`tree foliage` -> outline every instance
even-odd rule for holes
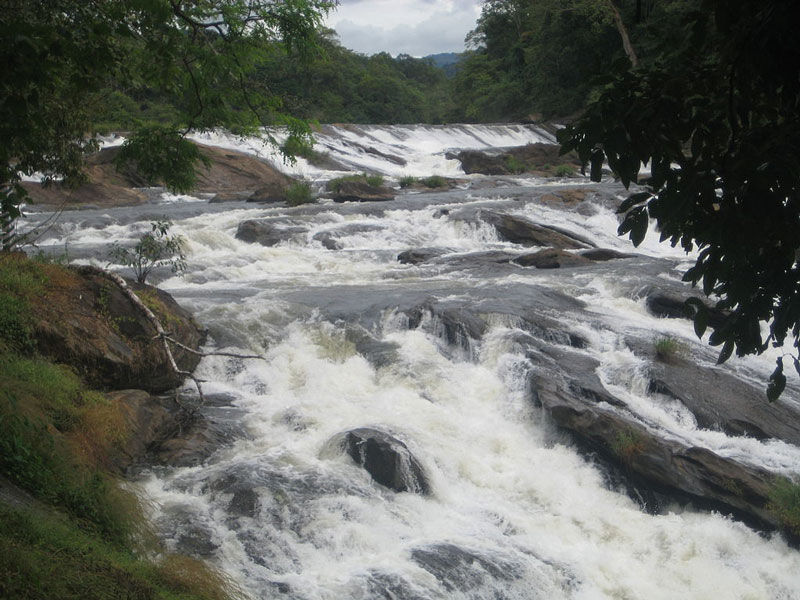
[[[384,52],[368,56],[356,53],[341,46],[332,30],[326,30],[321,37],[318,50],[309,56],[288,48],[276,46],[260,65],[258,79],[276,93],[287,99],[287,109],[293,116],[325,122],[382,123],[424,123],[441,122],[447,117],[449,88],[446,75],[428,59],[420,59],[401,54],[395,58]]]
[[[12,0],[0,4],[0,59],[6,67],[0,91],[0,211],[16,219],[24,192],[19,182],[22,175],[42,174],[45,182],[59,180],[68,185],[82,182],[83,154],[96,148],[94,117],[113,93],[150,95],[171,106],[159,128],[141,128],[136,133],[139,145],[187,156],[183,145],[163,143],[189,131],[225,127],[237,133],[253,133],[264,124],[287,125],[292,136],[303,137],[310,133],[307,125],[283,112],[281,100],[252,74],[271,47],[277,44],[302,52],[312,47],[323,15],[336,2],[323,0]],[[152,176],[165,176],[174,165],[168,159],[152,165],[168,168]]]
[[[800,335],[800,268],[796,256],[800,243],[800,41],[794,29],[797,13],[793,3],[777,0],[697,0],[680,14],[681,36],[667,37],[638,68],[609,73],[601,93],[581,118],[562,133],[563,151],[577,150],[585,161],[605,159],[626,186],[635,181],[641,163],[650,164],[652,175],[643,190],[633,194],[622,204],[620,234],[627,233],[636,245],[642,241],[652,218],[663,241],[699,252],[695,265],[686,272],[684,280],[701,287],[728,315],[710,334],[710,344],[720,346],[719,363],[732,356],[763,352],[770,344],[781,346],[789,338],[796,351],[790,358],[800,373],[797,352]],[[784,389],[783,358],[779,358],[768,389],[769,400],[777,398]],[[698,336],[706,332],[708,316],[701,302],[690,304]]]

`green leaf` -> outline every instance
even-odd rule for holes
[[[786,385],[786,377],[783,373],[783,360],[780,356],[776,361],[777,365],[770,377],[767,389],[767,397],[770,402],[773,402],[778,399],[784,390]]]
[[[648,200],[652,197],[652,194],[648,192],[640,192],[633,194],[625,199],[616,211],[617,214],[621,214],[627,212],[631,208],[639,204]]]
[[[734,347],[734,341],[729,339],[730,340],[726,340],[718,357],[716,365],[722,364],[728,360],[732,354]]]

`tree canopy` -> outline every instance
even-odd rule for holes
[[[127,158],[134,161],[153,151],[165,157],[178,156],[191,165],[200,157],[192,156],[183,137],[187,131],[224,127],[239,133],[255,133],[261,125],[276,124],[287,126],[291,135],[300,138],[309,134],[308,125],[284,112],[281,100],[252,74],[275,43],[303,53],[312,47],[323,16],[336,2],[324,0],[29,0],[3,2],[0,6],[0,59],[6,67],[0,86],[0,210],[8,220],[19,216],[19,204],[26,193],[20,184],[21,176],[40,172],[46,181],[61,180],[67,185],[82,181],[82,155],[96,147],[94,120],[113,91],[150,94],[164,101],[170,108],[158,124],[144,123],[133,132]],[[184,186],[185,179],[169,180],[175,166],[168,158],[158,163],[152,177],[167,177],[167,184],[177,188]]]
[[[576,149],[584,160],[598,163],[603,157],[626,186],[636,182],[641,163],[648,164],[652,174],[643,189],[631,195],[619,209],[625,215],[619,230],[639,245],[653,219],[662,240],[698,252],[696,264],[685,273],[684,280],[701,286],[728,315],[711,333],[709,343],[720,346],[719,363],[732,356],[764,352],[770,345],[782,346],[788,337],[795,351],[779,358],[767,390],[772,401],[784,390],[783,359],[788,356],[800,374],[800,319],[800,196],[800,41],[795,30],[798,13],[794,3],[781,0],[700,0],[683,4],[678,21],[680,35],[666,36],[635,69],[626,64],[606,75],[601,92],[582,117],[562,132],[563,150]],[[706,331],[708,317],[702,303],[690,305],[698,336]]]

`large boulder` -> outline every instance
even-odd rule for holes
[[[538,269],[544,269],[567,268],[571,267],[591,265],[594,261],[580,255],[553,248],[549,248],[532,253],[528,253],[515,258],[512,262],[521,266],[528,267],[534,267]]]
[[[416,265],[441,256],[446,253],[446,249],[435,247],[428,247],[424,248],[415,248],[406,250],[401,252],[396,256],[399,263]]]
[[[747,519],[756,524],[773,528],[781,526],[778,518],[769,509],[769,494],[774,481],[774,475],[760,468],[721,456],[708,449],[687,444],[645,426],[626,409],[625,404],[607,391],[596,377],[597,360],[567,349],[541,346],[529,351],[528,356],[537,367],[531,376],[532,396],[558,426],[571,433],[581,446],[599,454],[617,465],[625,478],[648,491],[709,507]]]
[[[385,201],[393,200],[395,196],[394,191],[386,187],[370,185],[366,181],[355,180],[341,182],[336,192],[332,194],[333,200],[338,203],[347,202],[362,202]]]
[[[383,230],[387,228],[383,225],[368,223],[350,223],[327,230],[316,233],[312,239],[319,242],[326,248],[330,250],[340,250],[345,246],[339,241],[343,238],[364,233],[369,233]]]
[[[33,335],[39,352],[49,360],[71,366],[90,386],[107,390],[138,388],[157,393],[180,386],[184,378],[172,369],[161,343],[153,339],[156,332],[152,323],[115,283],[92,270],[80,267],[67,269],[52,267],[51,282],[44,294],[33,302],[32,314],[35,324]],[[176,340],[191,350],[198,350],[205,338],[205,331],[200,329],[190,314],[178,305],[168,293],[148,285],[129,282],[130,286],[145,305],[151,309]],[[179,369],[191,372],[201,359],[198,355],[175,345],[172,350]]]
[[[26,183],[25,186],[30,195],[32,203],[44,205],[60,205],[64,202],[67,208],[88,205],[107,207],[143,204],[148,202],[148,195],[141,189],[151,184],[140,175],[134,166],[128,165],[118,170],[115,162],[120,150],[119,146],[104,149],[86,158],[87,183],[75,189],[64,188],[57,185],[44,187],[37,183]],[[286,189],[293,181],[266,161],[253,156],[230,150],[198,144],[202,153],[211,163],[210,168],[199,170],[197,182],[192,192],[196,194],[236,194],[246,197],[257,191],[268,187],[272,189]],[[221,195],[218,202],[227,196]]]
[[[482,209],[477,211],[464,210],[450,215],[451,220],[472,223],[483,222],[493,226],[501,240],[527,246],[536,246],[551,247],[561,249],[583,249],[595,247],[593,243],[578,235],[556,227],[537,224],[522,216]]]
[[[430,485],[420,463],[411,453],[407,446],[401,441],[385,432],[370,428],[359,428],[336,435],[329,444],[337,447],[349,455],[356,464],[364,468],[376,482],[397,492],[409,492],[423,494],[430,494]]]
[[[451,153],[446,156],[449,159],[454,159],[460,162],[464,173],[469,174],[502,175],[508,175],[510,172],[505,158],[500,155],[491,155],[475,150],[466,150],[458,153]]]
[[[305,227],[279,224],[265,220],[248,220],[240,223],[237,230],[235,237],[240,240],[250,243],[256,243],[269,247],[274,246],[280,243],[298,239],[309,231]]]

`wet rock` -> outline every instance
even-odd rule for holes
[[[209,203],[214,204],[220,203],[231,202],[246,201],[249,196],[249,192],[219,192],[212,197],[209,201]]]
[[[695,309],[684,304],[690,295],[650,288],[643,293],[646,297],[646,305],[649,311],[654,315],[666,318],[682,318],[689,319],[693,318]],[[711,328],[715,328],[722,324],[728,313],[713,306],[697,295],[690,296],[700,299],[706,305],[708,312],[708,324]]]
[[[286,194],[288,186],[286,182],[273,182],[259,188],[251,194],[247,199],[247,203],[278,203],[286,200]]]
[[[520,577],[520,567],[508,561],[493,557],[491,559],[476,552],[447,543],[443,543],[412,550],[411,559],[434,576],[448,592],[474,592],[484,587],[493,588],[497,587],[497,583],[514,581]]]
[[[745,382],[722,369],[698,365],[690,360],[668,362],[660,361],[654,362],[651,371],[650,392],[662,394],[680,401],[692,412],[700,427],[725,432],[730,435],[745,435],[759,439],[775,438],[800,447],[800,412],[793,403],[785,401],[767,402],[764,391]]]
[[[208,405],[194,410],[188,409],[175,413],[170,430],[166,432],[162,439],[150,445],[148,449],[149,459],[152,463],[173,466],[195,466],[203,463],[219,450],[246,436],[241,421],[243,414],[241,409],[225,406],[225,400],[215,401],[214,395],[206,398]]]
[[[395,343],[384,341],[376,338],[364,329],[352,327],[346,331],[346,339],[354,344],[357,352],[368,360],[375,368],[379,368],[395,362],[398,358],[398,353],[399,345]]]
[[[565,268],[592,265],[593,261],[580,255],[557,249],[551,248],[532,253],[522,255],[514,259],[512,262],[524,267],[534,267],[538,269],[544,269]]]
[[[445,158],[459,160],[465,173],[470,174],[478,173],[488,175],[508,175],[514,173],[534,173],[546,176],[553,176],[556,165],[567,164],[580,169],[580,161],[575,153],[570,153],[565,156],[560,156],[560,146],[556,144],[538,143],[533,143],[523,146],[509,149],[499,154],[470,150],[462,151],[458,153],[447,153]]]
[[[34,338],[39,352],[53,362],[69,365],[91,386],[105,390],[142,389],[154,393],[166,391],[181,384],[184,378],[173,371],[160,343],[153,340],[155,329],[152,323],[115,283],[87,269],[78,267],[58,271],[58,284],[49,288],[47,295],[33,303],[32,312],[35,321]],[[178,305],[168,293],[149,285],[127,282],[133,290],[149,306],[176,340],[196,351],[205,339],[205,331],[200,329],[190,314]],[[172,353],[178,365],[184,371],[193,371],[201,357],[175,346]]]
[[[122,474],[132,466],[145,461],[148,455],[148,448],[168,436],[174,428],[176,409],[160,399],[142,390],[122,390],[106,394],[107,401],[120,407],[125,424],[126,434],[121,442],[113,449],[108,458],[110,469]]]
[[[560,229],[555,227],[537,224],[524,217],[484,209],[472,210],[466,209],[450,215],[451,220],[475,223],[482,221],[494,227],[500,239],[525,246],[546,246],[561,249],[579,249],[592,248],[594,244],[578,235]]]
[[[611,249],[596,248],[594,249],[586,250],[579,253],[579,255],[590,260],[598,262],[603,262],[613,260],[633,257],[633,254],[619,252]]]
[[[591,362],[563,349],[557,356],[546,356],[544,347],[536,353],[541,366],[532,377],[533,395],[557,425],[571,433],[582,447],[589,448],[621,466],[623,473],[637,485],[661,493],[666,493],[679,500],[688,501],[741,517],[761,526],[776,527],[780,524],[767,508],[769,492],[774,477],[771,473],[718,455],[707,449],[690,446],[654,433],[625,411],[615,411],[610,405],[625,406],[604,391],[598,396],[593,393],[595,385],[586,386],[585,381],[591,381]],[[562,375],[553,377],[556,365]]]
[[[257,515],[259,504],[259,497],[256,491],[252,489],[241,489],[234,492],[231,500],[228,506],[228,513],[235,516],[243,516],[253,518]]]
[[[362,202],[389,201],[395,198],[394,190],[381,186],[374,186],[362,181],[342,181],[337,192],[332,194],[333,200],[338,203],[349,202]]]
[[[457,153],[448,153],[445,158],[458,160],[461,164],[463,171],[467,174],[506,175],[511,174],[507,165],[506,160],[503,156],[486,154],[486,153],[474,150],[467,150]]]
[[[290,226],[280,225],[264,220],[248,220],[240,223],[237,230],[235,237],[243,241],[251,243],[256,243],[269,247],[277,245],[281,243],[298,239],[308,232],[308,229],[300,226]]]
[[[103,207],[140,205],[149,202],[148,194],[142,188],[152,185],[133,165],[125,165],[122,169],[118,169],[115,162],[120,150],[119,146],[106,148],[86,158],[88,183],[74,189],[57,186],[42,187],[39,183],[24,183],[34,204],[45,205],[60,205],[64,203],[67,208],[94,206]],[[216,194],[239,193],[247,195],[260,188],[274,184],[288,186],[292,180],[265,161],[251,155],[197,143],[203,155],[212,162],[209,168],[199,170],[197,183],[193,189],[192,194],[212,193]]]
[[[587,195],[596,193],[596,190],[583,188],[585,189],[566,189],[547,193],[542,195],[539,200],[542,202],[549,204],[557,204],[571,206],[577,204],[586,200]]]
[[[488,251],[481,251],[462,254],[456,254],[442,257],[441,261],[438,261],[457,268],[469,268],[510,263],[517,255],[516,253],[499,250],[490,250]]]
[[[341,250],[344,246],[340,240],[345,237],[384,230],[386,227],[382,225],[363,223],[353,223],[341,226],[315,234],[312,239],[319,242],[326,248],[330,250]]]
[[[396,438],[379,430],[368,428],[359,428],[338,435],[329,443],[339,447],[370,474],[374,481],[397,492],[409,492],[423,494],[430,494],[430,486],[419,462],[411,453],[405,444]]]
[[[447,252],[442,248],[431,247],[427,248],[420,248],[405,250],[397,255],[397,259],[400,263],[416,265],[440,256]]]
[[[473,348],[473,343],[481,338],[488,328],[487,323],[479,316],[469,308],[462,306],[450,306],[434,301],[428,301],[424,303],[406,311],[409,321],[409,328],[414,329],[421,326],[426,317],[430,317],[430,323],[433,329],[432,333],[445,341],[448,345],[469,351]]]
[[[366,585],[369,594],[363,597],[364,600],[429,600],[430,596],[422,595],[415,591],[416,586],[395,574],[382,572],[373,571],[367,576]]]

